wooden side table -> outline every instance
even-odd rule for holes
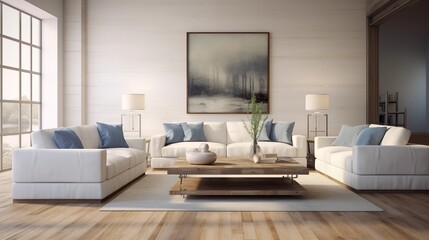
[[[315,158],[314,153],[311,153],[310,144],[313,144],[313,148],[314,146],[314,140],[310,139],[307,139],[307,167],[310,168],[314,169],[315,167]]]
[[[148,139],[147,137],[145,141],[146,145],[146,158],[148,168],[150,165],[151,167],[151,156],[149,151],[150,147],[150,143],[151,141],[150,136]]]

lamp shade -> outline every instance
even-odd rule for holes
[[[145,108],[145,95],[143,94],[123,94],[122,97],[122,110],[144,110]]]
[[[325,110],[329,109],[329,95],[327,94],[307,94],[305,100],[305,109],[308,110]]]

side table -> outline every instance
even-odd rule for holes
[[[151,140],[150,137],[145,139],[147,140],[145,141],[146,145],[146,158],[148,168],[150,165],[151,167],[151,157],[149,149],[150,151],[150,144]]]
[[[313,148],[314,146],[314,140],[308,139],[307,140],[307,167],[313,169],[315,168],[315,158],[314,153],[311,152],[310,144],[313,144]]]

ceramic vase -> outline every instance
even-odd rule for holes
[[[255,163],[259,163],[261,160],[261,149],[256,139],[254,139],[250,146],[249,151],[249,159],[254,161]]]

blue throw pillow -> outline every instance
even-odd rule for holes
[[[55,142],[60,149],[83,149],[83,147],[82,143],[77,135],[72,129],[68,128],[61,128],[63,129],[56,130],[54,131],[53,138]]]
[[[271,140],[277,142],[281,142],[286,143],[292,145],[292,134],[295,122],[285,122],[283,123],[272,123],[272,125],[270,137]]]
[[[273,119],[266,119],[263,124],[263,126],[260,134],[258,138],[258,141],[271,141],[270,137]]]
[[[336,146],[353,146],[355,142],[356,138],[361,131],[369,127],[369,125],[361,125],[352,127],[347,125],[342,125],[339,135],[334,141],[331,145]]]
[[[207,141],[207,140],[204,134],[203,127],[203,122],[198,123],[193,124],[187,123],[182,123],[181,126],[183,130],[184,134],[183,142],[184,141],[186,142],[191,141]]]
[[[379,145],[381,142],[388,128],[384,127],[375,127],[373,128],[368,128],[361,131],[357,137],[355,143],[355,145]]]
[[[166,134],[166,141],[165,145],[174,144],[172,143],[182,142],[184,138],[184,133],[181,123],[165,123],[163,124]]]
[[[129,147],[124,138],[122,124],[113,125],[102,123],[97,122],[96,125],[98,131],[101,139],[101,147],[104,148],[127,148]]]

